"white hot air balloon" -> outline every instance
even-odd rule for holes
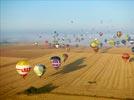
[[[35,74],[40,77],[45,73],[46,69],[45,65],[41,64],[37,64],[39,65],[35,65],[34,70]]]
[[[56,44],[55,47],[58,48],[59,48],[59,44]]]

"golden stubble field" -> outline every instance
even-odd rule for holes
[[[134,62],[124,62],[121,57],[123,52],[127,52],[131,54],[131,57],[134,57],[129,48],[115,48],[103,49],[96,53],[93,52],[92,49],[82,47],[80,48],[72,48],[70,52],[66,52],[65,49],[44,49],[42,46],[38,47],[31,46],[17,45],[18,46],[12,45],[14,46],[1,46],[0,51],[1,55],[0,60],[0,100],[6,100],[4,99],[11,100],[38,100],[36,99],[43,100],[82,100],[80,99],[87,100],[105,100],[128,99],[134,99]],[[33,68],[37,64],[44,64],[47,68],[46,73],[40,78],[36,76],[32,69],[26,78],[24,79],[17,73],[15,68],[17,61],[23,59],[28,59]],[[60,56],[64,53],[68,53],[69,57],[65,63],[62,63],[62,67],[57,70],[53,69],[50,62],[49,57],[56,55]],[[26,91],[28,92],[23,92]]]

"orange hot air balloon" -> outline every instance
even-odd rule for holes
[[[122,32],[120,31],[119,32],[118,30],[117,35],[119,38],[122,36]]]
[[[68,58],[68,54],[64,54],[62,55],[63,61],[64,63]]]
[[[123,53],[122,58],[126,63],[130,57],[131,56],[127,53]]]

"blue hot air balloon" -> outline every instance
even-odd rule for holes
[[[126,45],[126,40],[122,40],[121,43],[125,45]]]
[[[55,69],[58,69],[60,67],[61,63],[61,58],[57,56],[54,56],[50,58],[52,65]]]

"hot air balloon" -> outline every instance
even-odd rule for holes
[[[130,57],[131,56],[127,53],[123,53],[122,58],[126,63]]]
[[[92,41],[94,42],[98,45],[100,45],[100,42],[97,38]]]
[[[94,48],[98,46],[98,44],[94,42],[91,42],[90,47]]]
[[[101,32],[98,34],[101,36],[104,34]]]
[[[112,39],[107,41],[110,46],[114,46],[115,44],[114,40]]]
[[[63,54],[62,56],[64,63],[68,58],[68,54]]]
[[[122,32],[120,31],[117,32],[117,37],[121,38],[120,37],[122,36]]]
[[[116,44],[119,45],[120,43],[120,41],[116,41]]]
[[[105,39],[104,42],[107,43],[107,39]]]
[[[99,49],[98,44],[97,42],[93,41],[92,41],[90,45],[91,48],[96,52],[98,52]]]
[[[70,50],[70,45],[68,43],[66,46],[66,51],[69,52]]]
[[[34,44],[32,45],[38,46],[39,45],[38,42],[34,42]]]
[[[42,64],[38,64],[34,67],[34,71],[36,75],[40,77],[45,73],[46,69],[45,65]]]
[[[126,45],[126,40],[122,40],[122,42],[121,40],[122,44]]]
[[[134,47],[132,47],[131,50],[134,54]]]
[[[134,44],[134,39],[130,39],[129,42],[130,44]]]
[[[16,64],[16,69],[18,73],[22,76],[23,76],[24,79],[25,77],[31,69],[32,68],[27,60],[22,60],[20,61]]]
[[[58,69],[59,68],[61,64],[61,60],[60,57],[56,56],[54,56],[50,58],[52,65],[55,69]]]
[[[59,44],[56,44],[55,47],[58,48],[59,48]]]

